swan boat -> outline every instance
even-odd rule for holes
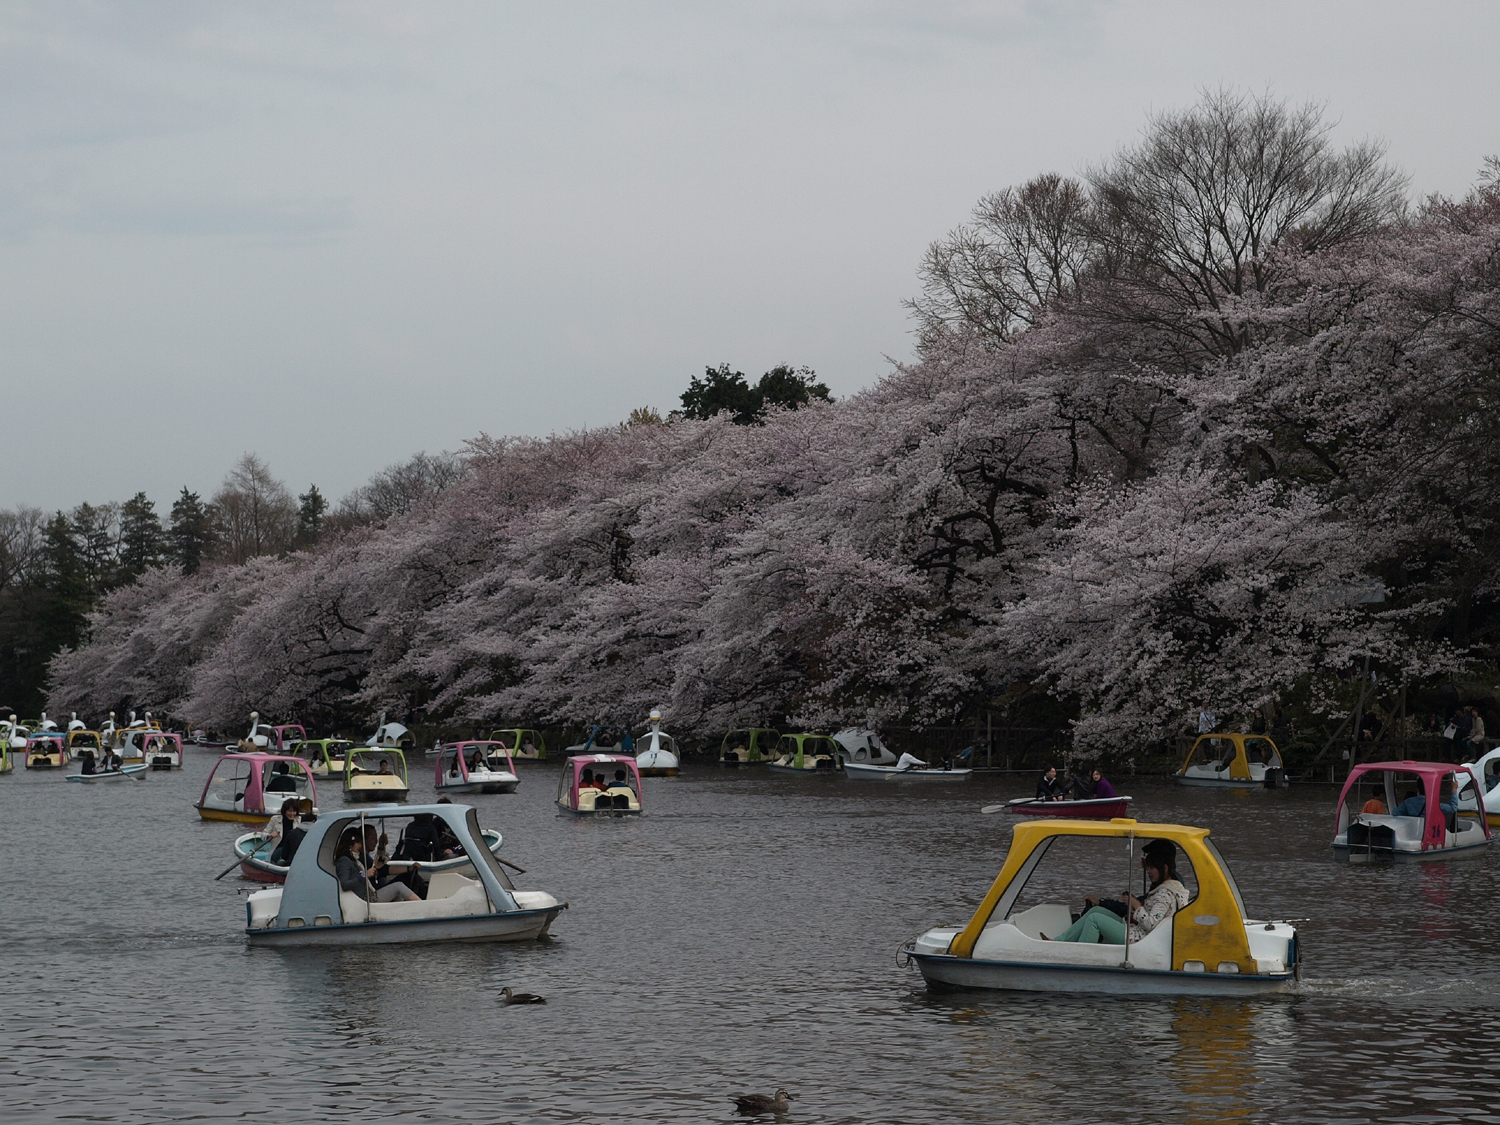
[[[967,781],[973,773],[972,768],[963,768],[918,766],[874,765],[846,760],[842,766],[849,778],[860,778],[878,780],[956,781]]]
[[[1231,732],[1217,732],[1202,735],[1196,740],[1182,767],[1175,776],[1179,783],[1191,785],[1245,788],[1274,787],[1285,784],[1285,773],[1281,757],[1275,744],[1268,736]]]
[[[1394,761],[1365,763],[1353,768],[1339,796],[1333,845],[1337,855],[1356,861],[1375,859],[1412,860],[1448,859],[1457,855],[1480,855],[1492,841],[1488,817],[1459,817],[1456,805],[1442,802],[1443,786],[1451,781],[1455,792],[1460,792],[1465,778],[1473,785],[1481,778],[1472,768],[1436,762]],[[1386,812],[1366,811],[1363,797],[1369,785]],[[1398,785],[1406,792],[1406,799],[1399,800]]]
[[[342,810],[310,824],[282,885],[252,892],[245,901],[246,937],[251,946],[309,946],[342,947],[367,944],[526,941],[543,936],[566,905],[547,892],[518,890],[488,847],[473,807],[459,804],[384,806],[362,811]],[[387,833],[386,821],[407,823],[418,815],[440,819],[472,862],[473,878],[451,869],[433,874],[424,900],[376,902],[342,889],[335,873],[336,849],[345,834],[376,822]]]
[[[290,865],[272,863],[270,857],[275,848],[274,839],[261,832],[251,832],[240,836],[234,841],[234,852],[241,860],[240,868],[243,876],[253,881],[267,883],[284,883]],[[454,871],[472,878],[476,874],[467,853],[437,861],[415,860],[396,860],[395,863],[412,862],[428,878],[441,871]],[[497,857],[504,841],[501,833],[493,829],[483,829],[482,835],[491,853]]]
[[[1292,923],[1248,919],[1238,888],[1205,828],[1119,819],[1103,822],[1060,819],[1022,822],[1014,825],[1011,845],[999,875],[966,925],[934,927],[901,947],[902,957],[916,964],[930,989],[958,988],[1101,994],[1242,996],[1289,990],[1299,974],[1298,938]],[[1139,843],[1162,838],[1175,844],[1196,878],[1196,894],[1185,906],[1156,924],[1140,941],[1121,945],[1047,940],[1042,936],[1063,933],[1074,921],[1068,903],[1041,902],[1019,911],[1015,909],[1032,876],[1055,843],[1080,839],[1128,842],[1127,868],[1132,868]],[[1134,869],[1123,872],[1129,882]]]
[[[770,763],[769,768],[772,772],[794,774],[830,773],[843,770],[843,760],[838,743],[828,736],[808,733],[783,734],[777,744],[776,755]]]
[[[728,731],[721,744],[720,761],[723,766],[735,767],[769,762],[772,756],[771,749],[777,745],[780,737],[779,731],[771,728],[745,728]]]
[[[561,812],[577,817],[622,816],[640,815],[643,807],[643,788],[635,757],[629,755],[597,753],[572,755],[564,763],[556,802]],[[609,774],[607,789],[581,785],[584,769],[594,770],[596,766],[600,775]],[[615,772],[624,772],[626,781],[621,783],[612,778]]]
[[[1456,782],[1455,792],[1458,816],[1468,818],[1477,818],[1477,793],[1482,792],[1485,817],[1490,828],[1500,827],[1500,747],[1480,757],[1477,762],[1465,764],[1458,769],[1469,771],[1470,777],[1458,772],[1455,776]],[[1482,784],[1476,788],[1473,778],[1478,778]]]
[[[680,771],[680,752],[674,738],[661,730],[661,712],[653,708],[649,715],[649,729],[642,737],[641,744],[644,748],[636,752],[636,762],[640,776],[677,776]]]
[[[497,741],[469,740],[444,745],[437,760],[434,776],[434,787],[440,793],[514,793],[520,780],[508,753]]]
[[[199,801],[195,805],[202,819],[264,825],[279,811],[283,802],[289,799],[305,800],[310,811],[316,811],[316,788],[305,762],[296,757],[259,752],[249,753],[232,752],[221,755],[205,784]]]

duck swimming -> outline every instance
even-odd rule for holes
[[[789,1102],[794,1098],[786,1090],[778,1088],[773,1098],[762,1094],[741,1095],[733,1098],[739,1111],[743,1114],[756,1114],[767,1113],[782,1114],[789,1111]]]
[[[526,992],[515,993],[509,986],[501,989],[504,1005],[521,1004],[541,1004],[546,1003],[546,999],[539,995]]]

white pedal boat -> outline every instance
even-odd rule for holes
[[[547,892],[518,890],[483,841],[475,808],[457,803],[411,806],[385,806],[327,814],[309,826],[287,875],[285,885],[254,892],[246,898],[246,937],[251,946],[344,946],[366,944],[525,941],[543,936],[566,905]],[[426,900],[374,902],[342,889],[334,872],[334,852],[343,833],[371,824],[388,834],[396,832],[395,824],[426,813],[442,820],[474,863],[474,879],[452,870],[433,875]]]
[[[1279,750],[1268,736],[1231,732],[1217,732],[1199,736],[1176,777],[1180,784],[1242,788],[1277,787],[1285,784],[1285,772]]]
[[[270,858],[275,846],[272,838],[261,832],[251,832],[239,836],[234,843],[234,854],[241,859],[241,875],[253,881],[267,883],[284,883],[290,866],[272,863]],[[453,871],[471,878],[476,877],[471,860],[464,854],[447,859],[434,861],[418,860],[394,860],[395,864],[414,863],[427,878],[441,871]],[[492,855],[498,856],[503,843],[502,833],[493,829],[484,829],[482,833]]]
[[[1457,793],[1466,778],[1472,787],[1477,775],[1468,768],[1437,762],[1395,761],[1360,764],[1352,770],[1340,793],[1333,845],[1336,855],[1357,862],[1381,859],[1426,861],[1464,855],[1478,856],[1492,841],[1487,817],[1461,816],[1450,799],[1448,809],[1443,809],[1442,789],[1449,780]],[[1367,791],[1379,797],[1383,812],[1365,811]],[[1411,789],[1420,797],[1420,809],[1406,805],[1403,799]]]
[[[971,768],[901,767],[893,765],[873,765],[845,760],[843,767],[849,777],[879,780],[960,781],[966,780],[974,773]]]
[[[1462,772],[1456,775],[1456,801],[1459,815],[1468,818],[1476,818],[1476,789],[1473,778],[1477,778],[1482,782],[1484,795],[1483,802],[1487,822],[1490,827],[1500,827],[1500,747],[1481,756],[1477,762],[1463,764],[1458,770],[1467,770],[1471,776],[1466,777]]]
[[[434,787],[440,794],[463,793],[514,793],[518,787],[519,779],[508,751],[498,742],[481,740],[469,740],[445,745],[440,749],[434,773]]]
[[[649,714],[649,731],[642,736],[639,750],[636,754],[636,765],[641,776],[677,776],[680,771],[680,755],[675,739],[661,730],[661,712],[654,709]]]
[[[900,952],[920,969],[928,987],[1101,994],[1246,996],[1291,989],[1300,969],[1296,928],[1288,923],[1248,920],[1238,889],[1204,828],[1116,819],[1106,823],[1063,819],[1027,821],[1014,825],[1011,846],[1000,873],[967,925],[934,927],[903,946]],[[1122,945],[1044,940],[1065,931],[1074,921],[1069,904],[1046,902],[1017,913],[1013,908],[1052,843],[1070,836],[1130,840],[1131,859],[1149,839],[1169,839],[1189,865],[1197,883],[1197,894],[1174,915],[1164,918],[1138,942]]]

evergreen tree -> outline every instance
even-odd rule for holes
[[[316,544],[322,535],[325,515],[328,509],[328,503],[314,483],[306,493],[299,495],[298,522],[295,543],[298,548],[307,548]]]
[[[186,574],[195,574],[213,546],[213,514],[210,507],[204,504],[198,494],[190,491],[184,486],[178,499],[173,503],[168,537],[171,543],[173,559]]]
[[[42,597],[38,623],[37,640],[42,652],[49,656],[65,645],[76,645],[80,638],[85,617],[91,605],[90,566],[85,547],[78,536],[79,514],[76,509],[73,519],[59,511],[46,525],[43,535]]]
[[[751,386],[743,373],[731,370],[726,363],[716,368],[706,368],[704,378],[694,377],[681,397],[682,409],[674,412],[674,416],[695,419],[708,419],[726,411],[733,413],[735,424],[746,425],[760,423],[766,406],[773,405],[796,409],[815,399],[833,401],[826,384],[815,381],[815,372],[807,366],[797,369],[785,364],[779,365],[764,374],[755,386]]]
[[[163,530],[152,501],[142,491],[124,504],[121,509],[119,562],[121,581],[132,581],[152,567],[160,565],[163,560]]]
[[[77,506],[67,518],[71,528],[71,538],[81,570],[84,594],[87,599],[99,597],[121,583],[119,520],[120,506],[112,503],[96,506],[84,503]]]

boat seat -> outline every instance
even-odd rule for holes
[[[451,870],[444,870],[433,874],[430,879],[426,899],[430,901],[449,897],[466,888],[480,885],[478,880],[466,877],[458,872]]]
[[[1009,923],[1015,926],[1030,938],[1037,938],[1043,933],[1053,938],[1067,930],[1073,923],[1072,912],[1066,904],[1044,903],[1030,908],[1009,918]]]
[[[391,902],[387,903],[367,902],[351,892],[341,891],[339,898],[345,923],[410,921],[435,918],[454,917],[491,913],[488,897],[477,882],[448,896],[436,899]]]

